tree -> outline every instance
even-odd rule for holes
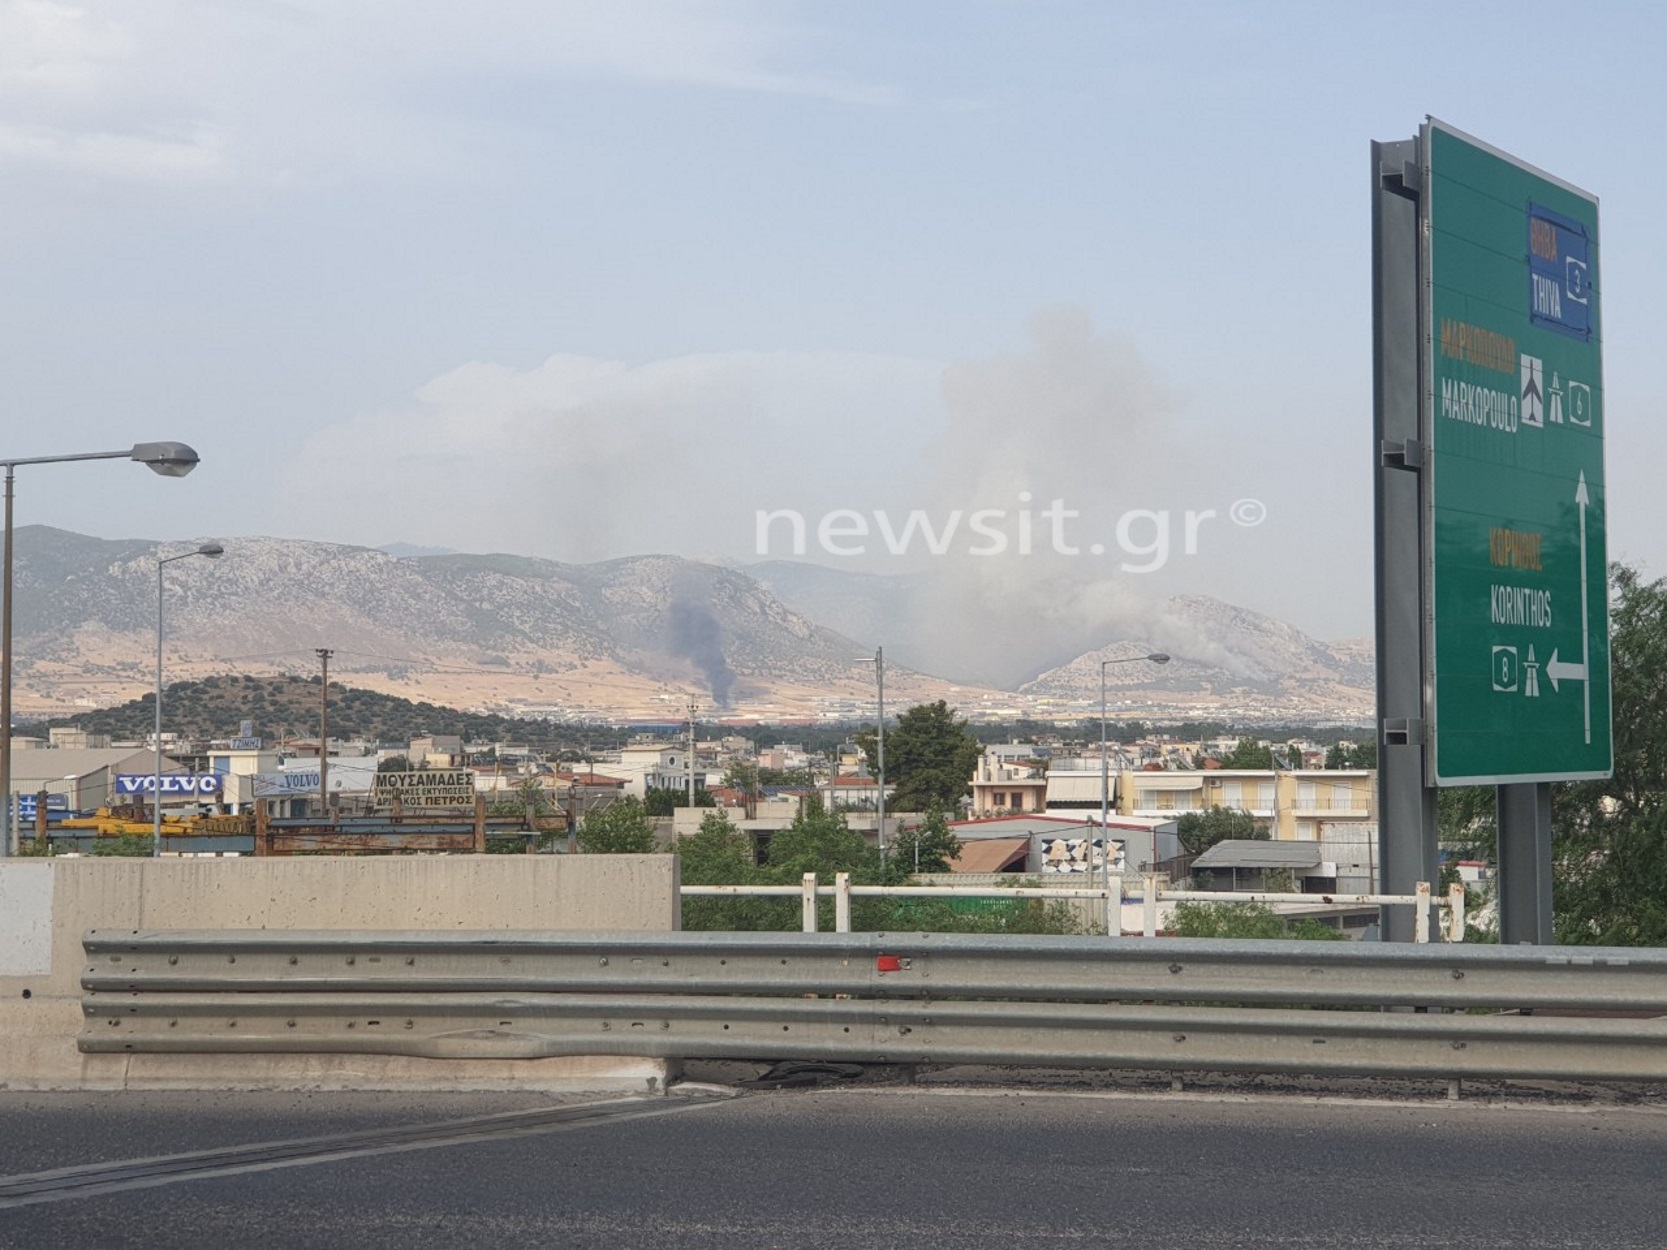
[[[1493,861],[1496,857],[1497,835],[1497,814],[1496,791],[1492,786],[1442,787],[1438,793],[1438,834],[1441,847],[1461,858]]]
[[[969,731],[965,721],[958,721],[944,700],[909,708],[886,733],[886,781],[895,788],[888,804],[895,811],[928,811],[934,804],[948,812],[956,811],[967,793],[983,747]],[[866,730],[856,736],[871,771],[878,775],[877,734]]]
[[[703,816],[698,832],[677,842],[676,849],[681,858],[681,881],[688,885],[736,885],[766,882],[766,875],[754,863],[750,838],[731,824],[726,813],[712,810]],[[734,897],[688,897],[681,902],[682,928],[693,931],[727,931],[790,930],[799,927],[798,903],[794,900],[742,896]]]
[[[1234,769],[1256,769],[1265,770],[1274,768],[1272,748],[1268,745],[1259,743],[1248,737],[1240,738],[1235,748],[1221,762],[1223,768]]]
[[[854,883],[878,884],[880,873],[877,852],[868,845],[861,834],[850,830],[841,814],[828,812],[817,795],[807,795],[800,811],[788,828],[774,835],[770,842],[768,855],[770,875],[783,884],[797,884],[805,873],[813,872],[831,879],[837,872],[849,872]]]
[[[963,844],[950,829],[947,817],[942,808],[935,805],[928,809],[923,820],[900,830],[890,852],[891,863],[903,873],[938,873],[950,871],[950,862],[958,857]]]
[[[653,826],[640,800],[632,796],[625,796],[589,814],[578,832],[579,847],[583,852],[604,854],[649,853],[658,849]]]
[[[682,859],[681,879],[685,885],[746,884],[758,876],[747,834],[731,824],[726,813],[715,810],[704,815],[696,834],[680,840],[675,847]]]
[[[1614,770],[1610,779],[1553,786],[1554,930],[1558,942],[1616,945],[1667,945],[1667,580],[1644,582],[1635,569],[1619,564],[1611,566],[1611,652]]]
[[[1377,744],[1375,740],[1356,743],[1338,742],[1328,749],[1325,760],[1325,769],[1372,769],[1377,767]]]
[[[726,788],[736,790],[747,796],[751,800],[757,798],[761,784],[760,769],[757,764],[749,761],[737,761],[730,764],[724,775],[722,784]]]
[[[654,817],[670,816],[675,809],[689,807],[687,790],[680,787],[648,787],[645,794],[644,807],[647,814]],[[703,788],[696,788],[695,807],[708,808],[716,806],[716,799]]]
[[[1233,839],[1270,840],[1270,830],[1247,810],[1218,807],[1210,807],[1201,810],[1184,812],[1177,819],[1177,833],[1183,849],[1187,854],[1198,855],[1221,841]]]
[[[1263,903],[1215,903],[1183,902],[1176,905],[1172,921],[1173,932],[1182,937],[1278,939],[1291,938],[1314,940],[1344,940],[1346,935],[1339,930],[1310,919],[1300,920],[1288,928],[1284,919]]]
[[[412,763],[406,755],[394,755],[379,761],[377,768],[377,773],[384,773],[407,772],[412,770]]]

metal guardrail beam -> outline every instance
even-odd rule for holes
[[[839,999],[602,995],[387,994],[369,1003],[363,995],[218,994],[91,995],[86,998],[88,1030],[79,1043],[83,1052],[400,1054],[439,1058],[531,1058],[585,1054],[653,1057],[834,1058],[860,1062],[1033,1064],[1046,1066],[1263,1071],[1449,1078],[1473,1076],[1641,1080],[1667,1079],[1667,1020],[1397,1014],[1198,1007],[1144,1007],[1098,1004],[966,1002],[932,1003]]]
[[[86,935],[85,989],[103,994],[202,994],[589,993],[783,996],[844,994],[894,1000],[997,998],[1021,1001],[1110,1001],[1269,1004],[1346,1007],[1555,1008],[1667,1012],[1667,950],[1127,938],[1112,942],[1077,937],[909,934],[227,931],[93,931]]]

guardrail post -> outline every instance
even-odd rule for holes
[[[1448,942],[1461,943],[1465,940],[1466,926],[1466,892],[1462,883],[1455,882],[1449,887],[1448,898]]]
[[[1106,901],[1106,932],[1108,937],[1120,937],[1122,933],[1123,880],[1121,876],[1109,877]]]
[[[817,898],[816,890],[817,878],[816,873],[805,873],[802,882],[802,931],[809,933],[818,932]]]
[[[1415,936],[1413,940],[1417,943],[1428,943],[1430,930],[1431,887],[1428,881],[1420,881],[1415,884],[1416,904]]]
[[[836,875],[835,911],[836,933],[851,933],[851,885],[849,872],[841,872]]]
[[[1148,873],[1144,879],[1144,925],[1143,929],[1145,937],[1155,937],[1157,932],[1158,903],[1156,881],[1156,875]]]

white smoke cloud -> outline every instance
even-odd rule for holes
[[[944,419],[935,390],[942,366],[931,361],[850,353],[733,353],[683,357],[641,365],[561,354],[528,371],[485,362],[465,365],[425,384],[409,408],[366,416],[309,438],[280,478],[277,507],[324,538],[410,542],[476,550],[509,550],[579,561],[653,552],[744,558],[754,556],[757,510],[790,507],[814,516],[834,507],[872,506],[892,479],[907,472]]]
[[[275,507],[318,538],[517,552],[579,562],[655,552],[747,562],[759,559],[757,514],[788,508],[804,517],[808,559],[852,571],[912,574],[917,585],[893,610],[824,623],[853,630],[882,629],[902,662],[968,681],[1008,686],[1118,639],[1132,639],[1235,670],[1243,665],[1165,603],[1180,589],[1234,596],[1220,576],[1261,539],[1222,516],[1238,487],[1234,436],[1187,419],[1184,405],[1128,340],[1099,333],[1081,310],[1056,308],[1033,319],[1027,350],[947,366],[928,360],[844,353],[717,353],[635,364],[561,354],[530,370],[477,361],[421,386],[410,405],[315,434],[279,477]],[[837,557],[817,548],[817,521],[834,509],[903,519],[919,511],[939,530],[959,511],[962,537],[939,557],[918,541],[898,557],[871,525],[863,557]],[[1118,544],[1118,518],[1132,508],[1167,514],[1168,561],[1148,575],[1118,568],[1134,558]],[[1010,549],[994,558],[973,555],[965,518],[979,508],[1002,511]],[[1079,515],[1068,523],[1075,556],[1057,553],[1045,511],[1055,499]],[[1186,553],[1185,513],[1210,508],[1218,513]],[[792,558],[783,526],[774,531],[768,556]],[[1031,551],[1019,552],[1016,528],[1032,528]]]

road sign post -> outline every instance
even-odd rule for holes
[[[1598,218],[1595,197],[1433,119],[1414,142],[1374,144],[1374,292],[1381,841],[1386,889],[1433,876],[1437,866],[1435,786],[1498,786],[1503,939],[1550,942],[1550,782],[1608,777],[1612,769]],[[1419,545],[1417,587],[1407,586],[1408,543]],[[1404,307],[1408,279],[1415,281],[1417,313],[1410,331]],[[1407,396],[1408,367],[1417,368],[1417,395]],[[1417,613],[1417,643],[1408,636],[1407,616]],[[1406,218],[1414,211],[1415,239],[1409,248]]]
[[[1418,143],[1412,139],[1372,145],[1373,210],[1375,564],[1378,737],[1379,837],[1383,889],[1389,893],[1411,893],[1417,882],[1438,880],[1436,792],[1425,784],[1424,636],[1425,609],[1422,481],[1424,468],[1420,331],[1419,233],[1422,172]],[[1414,918],[1403,909],[1384,908],[1379,928],[1386,940],[1414,941]]]

